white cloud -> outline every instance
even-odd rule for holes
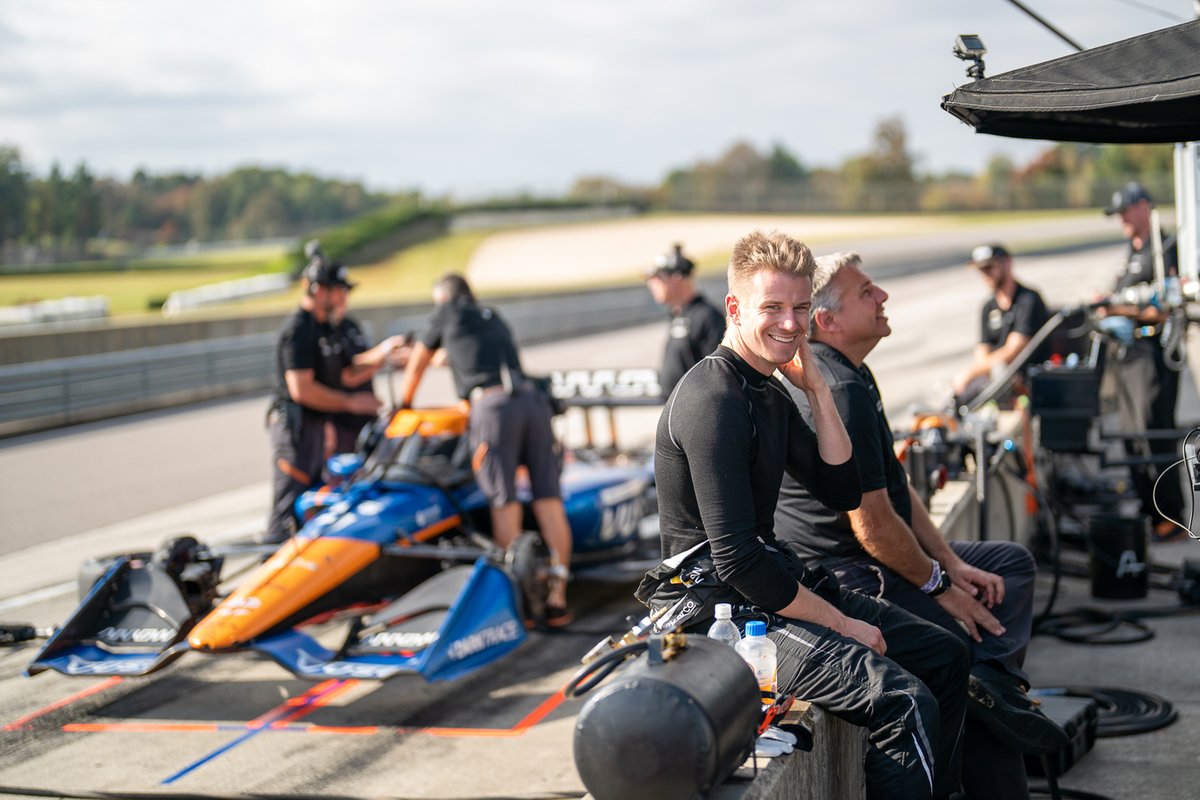
[[[742,0],[608,0],[602,3],[565,3],[548,0],[416,0],[143,2],[139,0],[0,0],[0,138],[17,145],[34,170],[86,161],[95,173],[126,176],[135,168],[217,171],[254,161],[364,180],[378,188],[410,187],[467,194],[523,188],[560,191],[581,174],[606,174],[632,181],[655,183],[672,167],[716,155],[734,141],[781,142],[809,165],[832,165],[868,147],[877,120],[898,114],[906,121],[911,145],[929,169],[977,168],[998,151],[1024,159],[1045,145],[979,136],[938,108],[940,96],[966,80],[964,66],[949,53],[956,33],[979,33],[988,45],[988,75],[1069,53],[1070,48],[1011,5],[1000,0],[845,0],[841,2]],[[1037,0],[1036,11],[1088,47],[1171,24],[1168,19],[1120,0]],[[1191,0],[1152,0],[1181,20],[1191,16]]]

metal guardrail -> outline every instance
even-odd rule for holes
[[[0,436],[31,432],[267,388],[274,372],[274,335],[265,334],[250,335],[16,365],[0,369]]]
[[[57,359],[0,367],[0,436],[16,435],[249,392],[266,390],[274,379],[276,333],[258,333]],[[508,321],[521,345],[545,342],[664,319],[664,311],[653,303],[644,287],[632,287],[503,300],[492,303]],[[397,313],[385,334],[420,328],[425,314]],[[724,292],[724,281],[703,281],[710,296]],[[647,354],[649,364],[657,362],[660,354]]]

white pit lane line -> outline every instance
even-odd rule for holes
[[[73,593],[77,587],[77,582],[71,581],[47,587],[15,597],[0,601],[0,615],[12,610],[34,605],[42,601],[52,600]]]

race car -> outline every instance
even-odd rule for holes
[[[466,444],[467,407],[455,407],[395,411],[365,430],[355,453],[334,457],[329,465],[336,481],[299,498],[296,509],[306,521],[295,536],[277,547],[210,548],[187,536],[170,539],[154,553],[129,553],[86,562],[80,576],[81,604],[51,636],[25,671],[29,676],[52,670],[67,675],[147,675],[189,652],[212,654],[250,651],[267,656],[302,678],[386,679],[401,673],[417,673],[432,681],[458,678],[516,649],[543,612],[550,573],[548,551],[537,534],[526,530],[505,552],[491,542],[486,500],[473,479]],[[562,480],[563,499],[573,536],[572,574],[582,576],[617,567],[617,578],[635,579],[655,560],[657,542],[639,535],[652,493],[652,468],[639,459],[591,459],[567,458]],[[225,562],[246,556],[260,559],[229,593],[222,591]],[[328,629],[341,627],[332,643]]]

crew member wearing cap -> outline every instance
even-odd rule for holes
[[[324,457],[326,418],[331,413],[375,414],[380,404],[372,394],[345,392],[318,378],[318,370],[322,357],[321,339],[330,333],[329,323],[340,296],[352,287],[345,266],[331,263],[318,253],[312,257],[303,274],[303,293],[297,310],[286,319],[278,335],[276,351],[276,378],[267,415],[267,424],[271,444],[274,491],[271,510],[263,542],[275,543],[284,541],[297,530],[293,505],[299,494],[313,485],[320,475]]]
[[[672,252],[662,255],[647,272],[647,285],[656,303],[670,308],[671,320],[660,376],[663,399],[667,398],[682,376],[699,360],[712,353],[722,340],[725,330],[725,317],[723,312],[711,304],[697,289],[693,275],[694,263],[682,254],[681,245],[676,244]]]
[[[1096,310],[1099,316],[1119,316],[1132,319],[1141,335],[1119,345],[1110,365],[1116,368],[1117,409],[1122,431],[1136,433],[1157,429],[1174,429],[1176,425],[1176,406],[1179,388],[1179,372],[1167,363],[1161,338],[1162,325],[1167,318],[1160,305],[1152,302],[1156,275],[1153,261],[1151,212],[1154,207],[1153,199],[1141,184],[1135,181],[1115,192],[1105,215],[1118,215],[1128,246],[1125,263],[1115,281],[1109,304]],[[1162,456],[1165,464],[1130,465],[1131,478],[1141,502],[1143,512],[1152,518],[1154,538],[1159,541],[1182,539],[1186,534],[1174,521],[1183,519],[1183,496],[1177,473],[1167,472],[1155,491],[1155,482],[1172,455],[1177,455],[1178,440],[1133,437],[1125,440],[1126,451],[1134,458]],[[1162,243],[1164,276],[1178,276],[1175,236],[1165,236]]]
[[[318,369],[318,381],[351,392],[360,392],[374,395],[373,378],[385,365],[404,368],[410,348],[405,336],[391,336],[372,347],[363,326],[348,313],[348,291],[335,294],[336,304],[331,316],[328,334],[321,338],[322,363]],[[353,452],[363,427],[376,421],[376,414],[358,414],[339,412],[330,415],[328,424],[326,454]]]
[[[1011,364],[1045,323],[1049,316],[1044,301],[1038,292],[1020,283],[1015,279],[1012,268],[1012,256],[1000,243],[976,246],[971,254],[969,265],[979,271],[993,295],[982,307],[979,343],[975,346],[973,363],[953,378],[953,389],[958,402],[967,402],[981,390],[993,376]],[[1027,364],[1037,363],[1043,356],[1044,348],[1033,354]]]
[[[402,407],[410,408],[425,370],[438,350],[444,348],[459,397],[470,401],[469,438],[472,451],[472,467],[481,490],[489,501],[493,537],[499,546],[507,548],[521,532],[524,509],[516,494],[515,475],[521,464],[528,470],[534,516],[551,555],[551,579],[544,622],[549,627],[563,627],[572,621],[566,603],[566,582],[572,547],[571,534],[560,493],[558,456],[549,401],[523,374],[517,350],[509,328],[494,309],[479,305],[466,279],[452,272],[438,279],[433,289],[434,311],[409,356],[401,393]]]

